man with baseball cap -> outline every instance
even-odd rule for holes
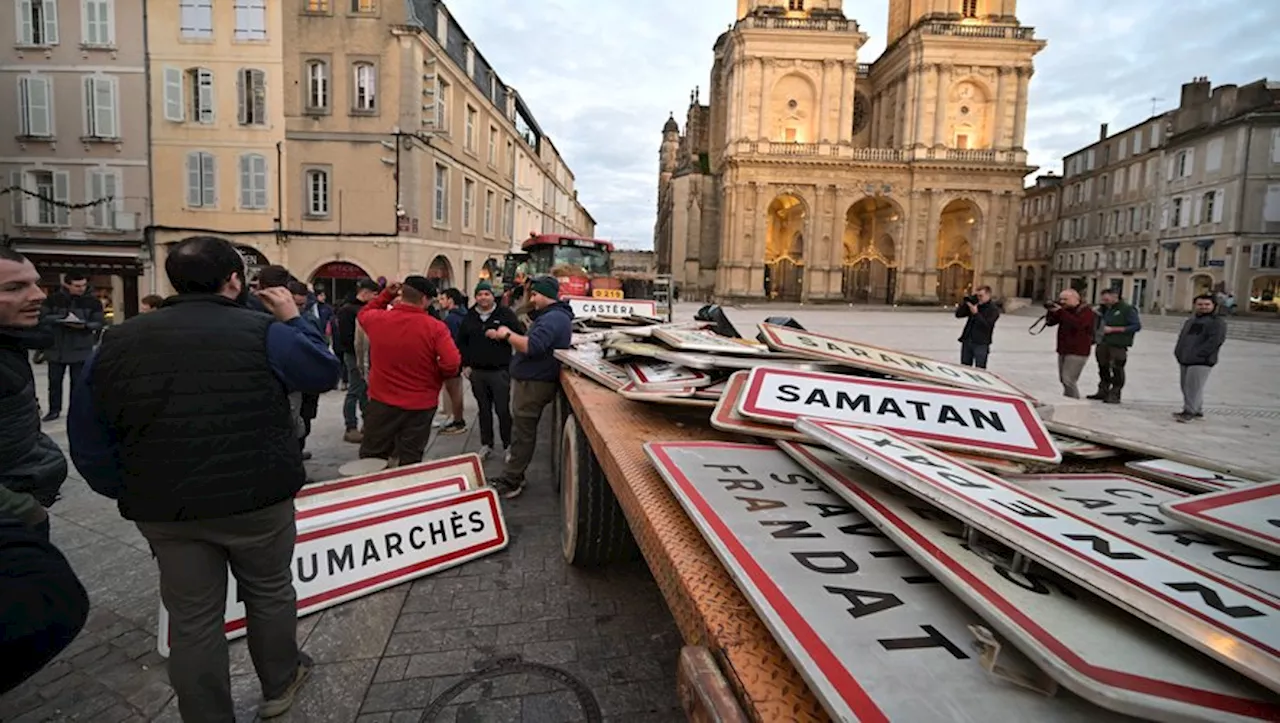
[[[438,292],[435,283],[423,276],[408,276],[403,283],[391,283],[358,313],[357,320],[369,339],[371,360],[364,431],[359,454],[360,458],[382,458],[394,465],[411,465],[422,461],[444,380],[457,375],[460,369],[460,356],[446,325],[426,311]]]
[[[525,485],[524,475],[535,451],[537,428],[543,409],[555,399],[559,389],[560,362],[554,357],[554,351],[571,347],[573,311],[568,303],[559,300],[559,283],[553,276],[539,276],[529,286],[529,301],[534,310],[530,315],[532,322],[527,335],[517,334],[508,326],[487,330],[484,334],[490,339],[505,341],[514,350],[509,369],[512,385],[512,403],[513,427],[511,453],[502,476],[490,480],[490,484],[507,500],[519,496]]]
[[[366,379],[356,358],[357,315],[366,304],[377,296],[382,288],[371,278],[362,278],[357,281],[356,290],[353,296],[349,296],[335,314],[336,331],[333,343],[334,350],[342,359],[346,373],[347,387],[343,408],[345,428],[344,441],[359,444],[362,440],[357,411],[362,419],[368,402]]]

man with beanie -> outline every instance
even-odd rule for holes
[[[435,283],[424,277],[415,275],[390,285],[360,311],[357,320],[369,338],[371,363],[368,380],[369,401],[366,409],[364,433],[359,457],[387,459],[390,466],[421,463],[430,434],[444,380],[457,375],[461,368],[460,356],[447,327],[427,311],[437,292]]]
[[[367,391],[366,378],[356,357],[357,316],[360,310],[380,292],[380,286],[370,278],[362,278],[357,281],[356,290],[335,313],[336,332],[333,339],[334,353],[340,355],[347,375],[347,385],[343,408],[343,413],[345,428],[344,441],[357,444],[363,441],[357,411],[362,419],[367,405]]]
[[[502,475],[489,482],[507,500],[522,494],[525,483],[524,474],[535,452],[537,429],[543,409],[555,399],[559,389],[560,362],[553,356],[556,350],[570,348],[572,341],[572,322],[574,315],[568,303],[559,300],[559,283],[553,276],[539,276],[529,284],[529,302],[533,309],[530,315],[532,322],[527,335],[515,333],[511,327],[505,326],[485,331],[486,338],[506,342],[514,351],[509,368],[512,385],[513,428],[511,452]]]
[[[478,418],[481,436],[481,457],[486,459],[491,455],[494,445],[493,417],[496,412],[499,423],[499,432],[505,451],[510,455],[512,440],[512,419],[510,405],[510,373],[511,347],[505,342],[489,338],[485,333],[506,327],[521,335],[526,330],[510,307],[498,306],[491,285],[486,281],[480,281],[474,289],[475,303],[462,319],[456,337],[465,375],[470,379],[471,387],[479,409]]]
[[[1219,315],[1217,299],[1211,295],[1205,294],[1196,297],[1194,301],[1194,316],[1185,322],[1176,341],[1174,355],[1180,366],[1180,379],[1184,403],[1182,411],[1173,415],[1176,421],[1185,423],[1203,417],[1202,409],[1204,389],[1211,371],[1218,361],[1218,352],[1226,340],[1227,330],[1226,321]]]
[[[1099,310],[1095,338],[1097,344],[1095,354],[1099,369],[1099,390],[1086,398],[1110,404],[1119,404],[1125,380],[1125,368],[1128,350],[1133,344],[1136,333],[1142,329],[1138,311],[1132,306],[1120,299],[1119,290],[1107,287],[1100,295],[1101,304]]]

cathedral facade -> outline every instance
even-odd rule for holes
[[[663,126],[655,245],[660,273],[670,273],[683,299],[818,301],[873,303],[954,303],[977,285],[991,285],[996,296],[1016,295],[1015,238],[1024,177],[1031,171],[1024,146],[1028,91],[1033,58],[1046,44],[1016,19],[1016,0],[890,0],[887,50],[873,64],[859,62],[858,51],[867,39],[855,20],[844,17],[841,0],[738,0],[737,22],[716,40],[707,103],[694,91],[682,130],[673,116]]]

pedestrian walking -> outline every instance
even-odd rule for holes
[[[333,340],[334,353],[340,356],[345,371],[346,389],[343,405],[343,412],[345,432],[343,438],[348,443],[360,443],[363,437],[359,427],[367,405],[367,393],[366,378],[357,360],[355,340],[358,322],[357,316],[367,303],[376,297],[381,288],[369,277],[357,280],[356,290],[335,313],[334,321],[336,328]]]
[[[573,311],[568,303],[559,301],[559,283],[553,276],[539,276],[529,286],[529,300],[534,309],[530,315],[532,320],[527,335],[517,333],[509,325],[485,331],[486,338],[506,342],[514,352],[508,369],[512,382],[512,408],[513,424],[511,449],[502,475],[489,482],[506,500],[519,496],[525,487],[525,473],[535,451],[539,421],[546,406],[556,399],[559,389],[560,363],[553,352],[571,347]]]
[[[510,456],[512,441],[512,418],[510,404],[510,365],[512,354],[511,346],[506,342],[488,337],[487,331],[495,331],[505,326],[516,334],[524,334],[526,330],[510,307],[499,306],[489,283],[481,280],[473,292],[475,303],[462,318],[456,338],[462,361],[464,375],[469,379],[473,395],[477,402],[481,441],[480,456],[486,459],[491,456],[495,441],[493,418],[496,413],[498,420],[498,430],[506,456]]]
[[[313,326],[323,339],[325,335],[325,325],[316,296],[307,285],[294,278],[289,282],[288,287],[295,303],[298,307],[300,316]],[[311,432],[314,419],[318,416],[319,394],[301,392],[301,403],[298,411],[302,422],[302,435],[300,441],[303,461],[311,460],[312,454],[306,448],[306,442]],[[339,361],[339,376],[341,373],[341,365]],[[326,349],[330,345],[326,338]]]
[[[359,312],[357,319],[368,338],[370,361],[364,433],[359,457],[387,459],[390,466],[415,464],[422,461],[444,380],[460,372],[460,357],[447,326],[426,311],[437,293],[435,283],[423,276],[408,276],[403,283],[391,284]],[[395,300],[395,306],[385,308]]]
[[[445,380],[443,391],[444,398],[447,402],[448,415],[438,425],[442,434],[461,434],[467,431],[464,414],[463,378],[460,374]],[[458,333],[467,312],[466,299],[460,291],[451,288],[443,291],[437,296],[437,303],[441,312],[442,320],[447,326],[456,346]]]
[[[1078,380],[1089,358],[1094,340],[1096,316],[1092,308],[1083,304],[1077,290],[1068,288],[1060,292],[1057,301],[1048,303],[1045,326],[1057,326],[1056,350],[1058,355],[1058,369],[1064,397],[1080,399]]]
[[[1100,293],[1101,304],[1097,313],[1095,336],[1096,347],[1095,354],[1098,365],[1100,381],[1098,391],[1086,398],[1119,405],[1126,380],[1125,372],[1128,350],[1132,347],[1136,334],[1142,329],[1138,309],[1121,300],[1118,289],[1108,288]]]
[[[979,286],[973,295],[967,296],[957,306],[955,313],[956,318],[967,319],[959,340],[961,344],[961,365],[986,369],[987,366],[994,328],[1000,315],[1000,310],[992,301],[992,291],[990,286]]]
[[[180,241],[170,251],[164,267],[176,294],[160,309],[115,328],[87,363],[80,396],[73,400],[68,429],[73,462],[94,491],[116,500],[122,517],[134,522],[150,546],[159,568],[161,598],[170,616],[169,675],[184,723],[225,723],[235,718],[224,624],[228,566],[237,586],[232,595],[246,606],[248,646],[262,689],[259,717],[279,717],[289,709],[313,665],[297,643],[297,602],[291,574],[296,532],[293,498],[305,481],[301,452],[289,411],[289,392],[321,393],[336,386],[338,364],[314,325],[301,317],[288,289],[275,286],[255,292],[270,315],[246,309],[245,260],[227,239],[199,235]]]
[[[1215,297],[1208,295],[1199,295],[1194,301],[1194,316],[1185,322],[1181,329],[1174,348],[1174,356],[1180,366],[1180,379],[1183,398],[1183,409],[1173,415],[1178,422],[1187,422],[1204,417],[1202,409],[1204,389],[1211,371],[1218,361],[1219,351],[1226,339],[1227,323],[1218,313]]]
[[[42,421],[51,421],[60,418],[63,405],[64,379],[70,371],[70,394],[75,395],[75,380],[79,378],[83,366],[95,346],[97,333],[104,327],[105,314],[101,303],[88,292],[88,277],[79,271],[65,274],[61,288],[44,301],[41,320],[52,332],[53,342],[43,353],[48,366],[48,409]]]

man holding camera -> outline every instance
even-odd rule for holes
[[[1100,379],[1098,392],[1086,398],[1118,405],[1121,401],[1121,391],[1125,383],[1125,369],[1128,349],[1133,345],[1135,334],[1142,329],[1138,312],[1132,305],[1122,301],[1118,289],[1108,287],[1099,294],[1101,302],[1095,334],[1097,359]]]
[[[1080,399],[1078,380],[1088,360],[1093,345],[1096,316],[1092,308],[1081,303],[1080,295],[1076,290],[1068,288],[1059,293],[1057,301],[1046,302],[1046,326],[1057,326],[1057,343],[1059,379],[1066,397]]]
[[[995,324],[1000,314],[998,307],[992,302],[992,292],[990,287],[985,285],[977,288],[975,295],[966,296],[958,306],[955,312],[956,318],[966,318],[967,320],[960,338],[961,346],[961,364],[986,369]]]

